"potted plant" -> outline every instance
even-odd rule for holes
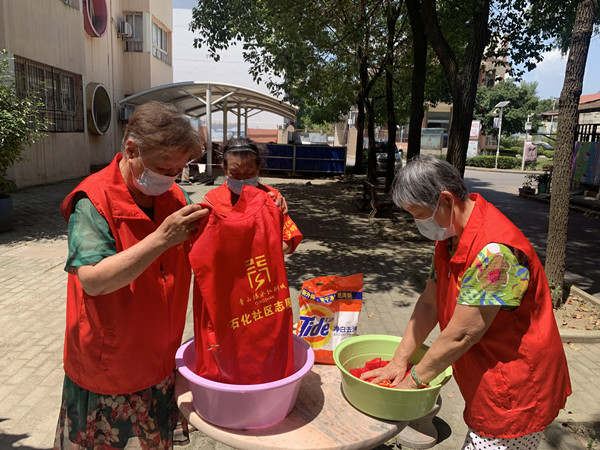
[[[521,188],[519,188],[519,194],[522,195],[531,195],[535,194],[535,188],[533,188],[533,184],[535,176],[535,175],[531,174],[527,174],[529,175],[526,175]]]
[[[538,186],[538,193],[549,193],[549,188],[551,181],[553,166],[551,163],[547,163],[542,166],[543,173],[537,174],[536,179]]]
[[[8,169],[14,164],[24,160],[24,149],[43,137],[48,125],[40,111],[44,104],[40,93],[43,86],[38,86],[38,90],[18,89],[10,64],[11,59],[4,49],[0,53],[0,232],[11,230],[13,225],[13,206],[10,194],[16,187],[15,182],[8,177]],[[18,87],[25,86],[21,82]]]
[[[535,193],[534,184],[537,185],[538,193],[545,193],[549,192],[549,188],[551,180],[553,166],[551,163],[547,163],[542,166],[543,171],[526,175],[523,183],[523,187],[519,188],[519,192],[525,194],[531,195]]]
[[[543,194],[541,193],[546,193],[548,192],[548,188],[550,181],[550,173],[548,172],[543,172],[543,173],[536,175],[536,179],[538,188],[538,193]]]

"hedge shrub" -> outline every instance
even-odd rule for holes
[[[555,154],[554,150],[548,150],[544,149],[540,146],[539,145],[537,151],[538,155],[543,155],[550,159],[553,159]]]
[[[496,156],[474,156],[476,157],[467,158],[466,162],[466,166],[475,167],[494,168],[495,164]],[[498,156],[498,169],[511,169],[515,168],[520,167],[521,161],[514,157],[510,156]]]

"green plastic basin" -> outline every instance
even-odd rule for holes
[[[334,360],[341,372],[342,378],[342,390],[346,399],[355,407],[366,414],[382,419],[396,421],[406,421],[413,420],[423,417],[429,413],[434,405],[441,388],[452,376],[451,366],[431,381],[430,387],[417,390],[400,390],[376,385],[356,378],[348,370],[363,367],[366,362],[378,357],[384,360],[391,360],[401,340],[400,337],[385,335],[363,335],[345,339],[334,348]],[[423,344],[412,356],[410,362],[414,364],[418,363],[429,348]]]

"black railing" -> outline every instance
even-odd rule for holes
[[[577,142],[595,142],[600,141],[600,124],[579,124],[577,131]]]

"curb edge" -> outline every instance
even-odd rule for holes
[[[596,343],[600,342],[600,330],[571,330],[567,329],[563,330],[558,329],[563,343]],[[571,293],[573,293],[600,307],[600,299],[588,293],[574,285],[571,288]]]

